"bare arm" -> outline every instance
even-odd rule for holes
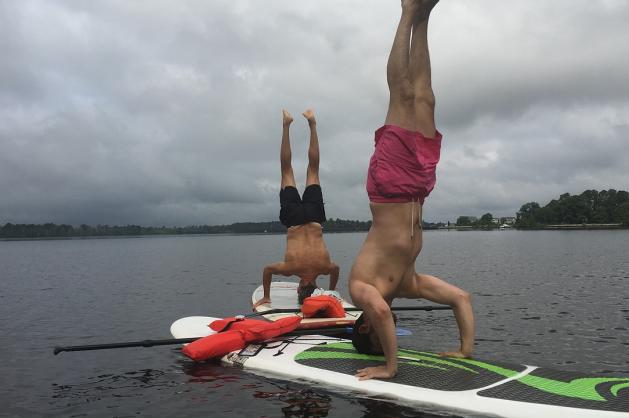
[[[262,282],[263,288],[263,298],[259,300],[254,304],[253,309],[262,304],[271,302],[270,295],[270,288],[273,274],[283,274],[285,270],[285,263],[283,262],[276,263],[270,264],[264,267],[263,272],[263,278]]]
[[[335,290],[337,285],[339,276],[340,270],[339,266],[333,263],[332,266],[333,266],[330,273],[330,279],[329,290]]]
[[[363,282],[354,281],[350,283],[350,291],[353,301],[362,308],[377,335],[381,345],[386,362],[386,366],[370,367],[358,370],[356,376],[360,380],[364,380],[374,378],[393,378],[397,373],[397,339],[395,329],[395,324],[392,317],[390,307],[376,288]]]

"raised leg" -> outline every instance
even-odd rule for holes
[[[421,132],[424,136],[431,137],[435,136],[434,112],[435,100],[431,85],[431,74],[427,38],[427,25],[431,10],[437,4],[438,0],[402,0],[402,12],[387,65],[387,78],[390,94],[389,106],[385,123],[399,126],[409,130]]]
[[[388,109],[385,124],[390,124],[411,130],[415,130],[414,111],[414,93],[409,72],[409,63],[410,41],[414,21],[418,10],[421,5],[421,0],[402,0],[402,12],[387,63],[387,79],[390,96]]]
[[[409,70],[411,84],[413,89],[414,105],[414,117],[416,125],[416,130],[420,132],[427,137],[434,137],[436,131],[434,119],[435,99],[431,84],[431,67],[429,54],[427,34],[429,17],[433,7],[437,4],[438,0],[424,0],[422,6],[415,16],[415,20],[413,24],[412,40],[410,49]]]
[[[292,157],[289,134],[290,125],[293,120],[292,116],[285,110],[282,110],[283,118],[283,129],[280,155],[281,169],[281,190],[288,186],[296,186],[294,175],[291,162]]]
[[[459,330],[461,345],[459,350],[441,353],[445,355],[457,357],[469,357],[474,350],[475,328],[473,310],[469,293],[434,276],[423,274],[408,271],[407,277],[396,296],[401,297],[415,299],[420,298],[437,303],[448,305],[452,307]]]
[[[309,164],[307,170],[306,187],[313,184],[320,184],[319,175],[319,161],[320,159],[319,146],[316,125],[316,121],[314,113],[310,108],[303,113],[303,116],[307,119],[310,130],[310,141],[308,153]]]

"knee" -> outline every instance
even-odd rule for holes
[[[391,309],[389,305],[383,300],[382,300],[372,306],[372,313],[377,319],[382,320],[387,319],[391,314]]]
[[[317,167],[319,164],[319,154],[318,150],[309,150],[308,152],[309,166],[312,167]]]
[[[292,167],[288,166],[289,167],[282,167],[281,172],[282,178],[289,179],[293,178],[294,174],[293,173]]]
[[[280,154],[280,162],[283,168],[284,166],[289,167],[290,167],[292,158],[292,155],[290,151],[284,152],[283,150]]]
[[[425,89],[421,89],[417,91],[414,91],[413,96],[413,100],[415,107],[426,107],[434,111],[436,100],[433,92],[431,88],[427,88]]]
[[[287,163],[289,164],[282,164],[281,169],[282,176],[283,175],[289,175],[293,174],[293,171],[292,166],[290,162]]]
[[[411,83],[406,79],[401,79],[399,80],[389,81],[389,86],[390,94],[398,98],[402,102],[412,106],[415,101],[415,91]]]

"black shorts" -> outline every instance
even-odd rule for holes
[[[322,194],[322,190],[319,184],[313,184],[306,187],[302,197],[300,197],[297,189],[292,186],[288,186],[280,191],[280,202],[281,208],[279,218],[282,224],[288,228],[292,226],[302,225],[311,222],[324,223],[326,219]]]

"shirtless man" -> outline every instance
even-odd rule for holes
[[[357,350],[364,353],[384,353],[386,366],[359,369],[356,376],[361,380],[373,378],[391,378],[397,374],[397,344],[394,319],[390,307],[394,298],[422,298],[433,302],[450,305],[453,309],[460,333],[460,349],[440,354],[455,357],[468,357],[472,354],[474,342],[474,321],[470,294],[436,277],[415,272],[415,261],[422,248],[422,206],[425,198],[434,187],[436,166],[439,160],[442,135],[435,129],[434,114],[435,101],[431,85],[431,73],[427,39],[427,28],[430,12],[439,0],[402,0],[402,13],[387,65],[387,78],[390,94],[389,106],[384,126],[376,131],[376,146],[368,169],[367,186],[373,222],[350,273],[349,290],[354,304],[363,309],[363,314],[356,322],[352,339]]]
[[[270,289],[272,275],[290,276],[295,275],[301,278],[298,288],[298,300],[300,304],[317,288],[316,281],[318,275],[330,275],[329,290],[335,290],[339,275],[339,267],[332,262],[324,242],[321,225],[326,219],[321,188],[319,180],[319,148],[315,118],[312,110],[304,111],[303,116],[307,119],[310,129],[310,143],[308,153],[309,162],[307,170],[306,187],[301,198],[298,193],[291,163],[291,150],[289,136],[289,128],[294,119],[287,111],[283,109],[283,130],[280,157],[281,165],[280,220],[287,228],[287,241],[284,261],[267,265],[263,271],[263,280],[264,296],[254,305],[254,309],[259,305],[271,302]]]

